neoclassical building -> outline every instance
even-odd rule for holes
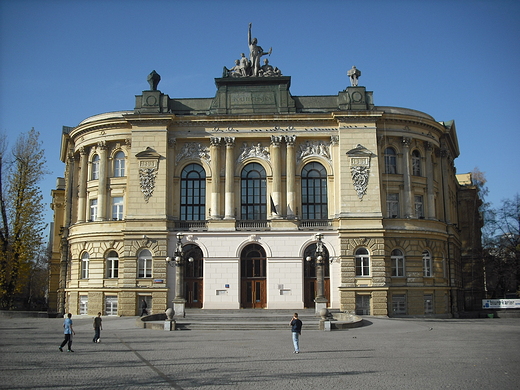
[[[154,72],[149,76],[150,88],[137,96],[134,110],[95,115],[74,126],[62,129],[61,157],[66,170],[53,192],[54,225],[50,304],[54,310],[76,314],[139,315],[143,300],[155,314],[173,306],[179,315],[186,308],[219,309],[298,309],[316,306],[317,270],[321,267],[324,299],[319,304],[364,315],[391,316],[451,316],[468,309],[475,296],[483,292],[479,259],[471,258],[470,281],[462,276],[470,237],[479,233],[479,223],[461,223],[477,213],[478,193],[470,182],[458,183],[454,162],[459,153],[455,122],[437,121],[428,114],[407,108],[374,106],[373,93],[355,83],[331,96],[292,96],[290,92],[291,77],[259,68],[256,75],[235,67],[216,80],[215,97],[184,99],[172,98],[158,90],[159,76]],[[464,208],[458,208],[463,193]]]

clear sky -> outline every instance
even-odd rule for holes
[[[59,159],[62,126],[76,126],[85,118],[104,112],[134,109],[136,95],[148,89],[147,76],[154,68],[162,77],[159,89],[172,98],[213,97],[216,91],[214,78],[221,77],[223,66],[232,67],[242,52],[248,52],[247,37],[248,22],[253,22],[253,34],[264,49],[273,48],[270,63],[292,78],[291,95],[334,95],[350,85],[346,72],[354,65],[363,72],[358,84],[373,92],[375,105],[404,107],[426,112],[439,121],[455,120],[461,154],[455,161],[458,173],[467,173],[477,167],[487,175],[489,192],[488,199],[494,206],[520,192],[520,134],[520,1],[516,0],[365,0],[228,1],[104,0],[0,0],[0,132],[8,134],[12,146],[18,133],[34,128],[41,133],[49,169],[52,173],[41,186],[45,201],[51,203],[50,191],[55,187],[56,177],[63,176],[64,166]],[[49,207],[48,221],[53,220]]]

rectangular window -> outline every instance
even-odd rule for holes
[[[402,256],[393,256],[391,257],[392,269],[392,276],[397,277],[403,277],[404,275],[404,257]]]
[[[107,261],[107,278],[118,278],[118,262],[119,262],[118,258],[108,258]]]
[[[113,197],[112,200],[112,219],[115,220],[122,220],[123,218],[123,197]]]
[[[88,313],[88,296],[86,295],[80,295],[79,300],[79,314],[82,315],[87,315]]]
[[[423,276],[426,277],[432,277],[432,261],[430,256],[428,252],[424,252],[426,253],[423,253]]]
[[[89,277],[89,260],[88,256],[86,256],[81,259],[81,279],[88,279]]]
[[[152,276],[152,259],[150,258],[139,258],[139,262],[138,277],[141,278],[151,278]]]
[[[424,218],[423,195],[415,195],[414,199],[415,207],[415,216],[418,218]]]
[[[399,194],[397,193],[388,193],[386,198],[387,210],[387,217],[390,218],[398,218],[400,214],[399,213]]]
[[[360,255],[361,256],[356,256],[356,276],[370,276],[369,258],[370,257],[366,256]]]
[[[406,295],[393,295],[392,298],[392,311],[394,315],[406,315]]]
[[[424,295],[424,313],[427,314],[432,314],[434,313],[433,306],[433,295],[429,294],[428,295]]]
[[[105,299],[105,314],[108,316],[117,316],[118,306],[117,296],[106,296]]]
[[[97,219],[98,201],[97,199],[91,199],[90,202],[90,216],[89,221],[94,221]]]

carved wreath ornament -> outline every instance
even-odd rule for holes
[[[155,188],[156,178],[158,171],[158,164],[160,156],[158,153],[149,147],[146,150],[135,155],[139,161],[139,169],[140,189],[144,196],[145,201],[148,202],[150,198],[153,194]]]

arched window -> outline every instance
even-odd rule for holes
[[[402,251],[398,249],[394,249],[391,253],[392,276],[397,277],[401,277],[405,276],[404,271],[404,257]]]
[[[85,251],[82,255],[81,260],[81,279],[88,279],[89,277],[89,254],[86,252]]]
[[[110,251],[108,255],[106,261],[106,277],[109,278],[118,278],[118,271],[119,261],[117,252],[113,251]]]
[[[385,169],[385,173],[392,174],[396,174],[397,172],[397,161],[396,154],[395,150],[391,147],[385,148],[384,155]]]
[[[114,168],[113,166],[114,172],[114,177],[124,177],[125,175],[125,156],[124,152],[120,151],[119,151],[115,154],[114,159]]]
[[[266,201],[266,173],[264,168],[258,163],[252,163],[245,166],[241,175],[241,218],[244,220],[265,220],[267,216]]]
[[[415,149],[412,153],[412,174],[415,176],[421,176],[421,156],[419,151]]]
[[[98,180],[99,178],[100,161],[99,154],[98,156],[97,154],[93,156],[91,170],[91,180]]]
[[[306,164],[302,170],[301,179],[302,212],[302,219],[306,220],[319,219],[328,219],[327,183],[327,174],[325,168],[319,163],[313,162],[312,163]]]
[[[432,277],[433,273],[432,272],[432,259],[429,251],[425,250],[422,254],[423,262],[423,276],[426,277]]]
[[[181,177],[181,220],[192,221],[198,221],[205,220],[206,186],[206,177],[205,172],[202,166],[198,164],[189,164],[182,170]]]
[[[356,250],[355,255],[356,272],[356,276],[369,276],[370,274],[370,258],[368,250],[365,248],[360,248]]]
[[[150,251],[146,249],[140,251],[138,259],[138,277],[141,278],[151,278],[152,276],[152,255]]]

